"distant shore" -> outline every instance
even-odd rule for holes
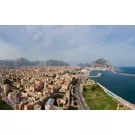
[[[122,75],[131,76],[135,76],[135,74],[131,74],[123,73],[119,73],[113,70],[111,72],[115,74]]]

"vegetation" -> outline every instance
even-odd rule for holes
[[[53,99],[62,98],[64,97],[64,94],[62,93],[57,93],[52,96]]]
[[[52,80],[50,84],[53,85],[53,81]]]
[[[104,92],[104,91],[100,86],[96,84],[97,85],[85,85],[83,88],[83,95],[85,99],[86,103],[87,103],[91,110],[116,110],[118,105],[118,103],[111,97]]]
[[[53,74],[53,78],[57,77],[56,76],[56,74]]]
[[[71,84],[74,85],[76,85],[78,81],[79,80],[74,77],[72,80]]]
[[[59,107],[63,107],[63,104],[61,103],[60,102]]]
[[[7,80],[4,80],[4,84],[12,85],[11,81],[9,79],[5,79]]]
[[[13,110],[12,107],[7,104],[2,100],[0,98],[0,110]]]
[[[83,91],[87,91],[87,88],[85,87],[84,86]]]
[[[69,110],[78,110],[78,108],[73,106],[69,106],[68,109]]]

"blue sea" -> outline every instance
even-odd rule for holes
[[[109,71],[102,72],[102,74],[100,77],[96,78],[91,78],[94,80],[100,83],[108,89],[119,96],[128,101],[135,104],[135,76],[118,75],[113,73]],[[131,74],[135,74],[135,67],[120,67],[115,71],[117,72]],[[92,71],[91,75],[93,75],[93,76],[98,74],[98,71]]]

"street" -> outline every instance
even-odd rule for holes
[[[79,79],[79,80],[75,87],[75,93],[78,103],[78,109],[81,110],[90,110],[83,97],[81,92],[80,91],[80,87],[79,89],[82,79]]]
[[[15,107],[15,103],[7,98],[7,97],[4,93],[2,89],[0,89],[0,91],[2,98],[8,105],[12,106],[13,110]]]

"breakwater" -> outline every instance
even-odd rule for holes
[[[131,74],[123,73],[119,73],[112,70],[111,72],[115,74],[122,75],[131,76],[135,76],[135,74]]]
[[[101,73],[96,74],[98,75],[93,76],[89,75],[89,77],[93,78],[94,77],[99,77],[103,74]]]

